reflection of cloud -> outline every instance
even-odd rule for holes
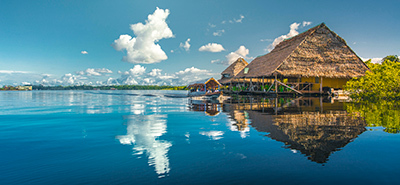
[[[222,137],[224,133],[225,132],[219,131],[209,131],[207,132],[201,132],[198,134],[202,135],[207,136],[211,139],[214,140],[218,140],[224,138]]]
[[[133,150],[137,155],[141,155],[145,152],[148,157],[149,166],[154,166],[156,173],[160,175],[168,173],[170,169],[169,166],[169,160],[167,154],[172,144],[171,142],[157,139],[159,137],[166,133],[166,115],[132,115],[127,117],[127,134],[125,135],[118,136],[115,138],[119,139],[120,143],[126,145],[134,145]]]
[[[240,133],[241,138],[245,138],[248,136],[250,129],[248,125],[249,125],[250,121],[248,118],[248,113],[245,111],[242,112],[237,110],[233,110],[235,111],[230,112],[230,123],[228,123],[228,127],[229,127],[231,131],[239,131]]]

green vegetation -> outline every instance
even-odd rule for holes
[[[399,59],[396,55],[392,55],[384,58],[382,64],[375,64],[371,63],[371,60],[365,62],[371,71],[367,71],[365,76],[359,78],[355,78],[348,81],[346,85],[346,89],[350,92],[352,99],[356,101],[369,101],[376,102],[382,100],[400,100],[400,64]]]
[[[75,86],[50,86],[36,85],[31,87],[34,90],[186,90],[186,86],[166,86],[146,85],[122,85],[102,86],[91,86],[87,85]]]
[[[364,77],[355,78],[347,82],[346,88],[350,93],[351,97],[355,103],[346,104],[346,110],[353,115],[363,117],[368,125],[372,127],[381,126],[385,128],[384,131],[390,133],[400,133],[400,102],[397,100],[400,100],[400,62],[397,55],[391,55],[384,58],[383,57],[382,64],[375,64],[371,63],[371,60],[365,62],[371,71],[368,71]]]
[[[355,103],[349,103],[345,105],[347,112],[356,117],[363,117],[365,120],[368,126],[372,127],[376,127],[381,126],[385,128],[384,131],[388,133],[400,133],[400,102],[393,101],[389,101],[381,100],[380,102],[374,103],[367,101]]]

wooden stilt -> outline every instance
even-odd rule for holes
[[[323,84],[322,86],[323,82],[323,78],[321,76],[320,79],[320,94],[322,94],[323,90],[322,92],[322,88]]]
[[[264,89],[265,92],[264,86],[265,88],[264,83],[264,75],[262,78],[262,88],[260,89]]]
[[[278,93],[278,89],[277,78],[277,74],[275,74],[275,93],[277,94]]]

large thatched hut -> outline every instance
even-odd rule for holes
[[[258,57],[255,59],[235,76],[235,80],[239,82],[243,80],[243,86],[249,86],[246,88],[241,88],[249,91],[270,92],[276,93],[285,91],[289,92],[304,93],[306,89],[309,92],[317,92],[321,93],[325,90],[333,88],[341,90],[348,80],[354,77],[359,77],[364,75],[368,68],[364,63],[346,43],[345,40],[332,31],[323,23],[302,33],[289,39],[283,41],[279,44],[269,53],[263,56]],[[244,79],[252,79],[249,84],[245,84],[248,80]]]

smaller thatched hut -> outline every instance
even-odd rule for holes
[[[227,68],[221,73],[222,76],[220,80],[218,80],[222,85],[226,85],[230,84],[231,80],[242,70],[249,64],[242,58],[239,58]]]
[[[187,87],[189,90],[189,96],[198,96],[205,95],[220,94],[219,89],[221,85],[218,81],[213,78],[211,78],[203,82],[197,82],[193,84],[187,86]]]

